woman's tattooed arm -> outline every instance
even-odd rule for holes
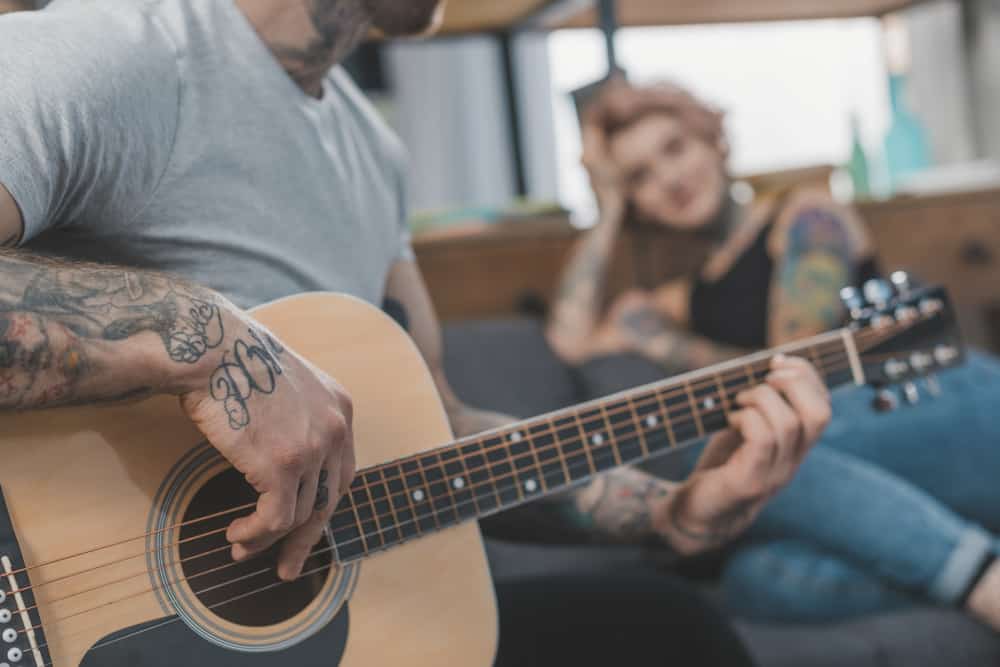
[[[162,275],[112,267],[60,263],[5,249],[0,254],[0,409],[26,409],[114,400],[146,394],[154,388],[169,392],[176,378],[188,374],[225,340],[223,300],[213,293]]]

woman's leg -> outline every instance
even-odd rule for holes
[[[942,394],[935,398],[926,392],[918,405],[903,405],[891,413],[879,414],[870,409],[871,392],[862,390],[839,391],[834,394],[834,417],[818,447],[834,449],[871,462],[919,487],[966,519],[979,523],[993,532],[1000,532],[1000,430],[1000,361],[982,354],[972,353],[964,366],[942,373],[940,379]]]
[[[894,589],[949,605],[961,601],[996,550],[996,540],[984,529],[963,519],[920,488],[871,463],[830,448],[819,447],[811,453],[790,485],[767,507],[748,535],[752,541],[794,541],[828,557],[820,564],[799,552],[789,553],[787,548],[770,554],[771,561],[790,555],[788,569],[801,578],[812,572],[832,572],[832,559],[842,561],[834,576],[841,583],[851,580],[851,572],[859,573],[858,589],[865,589],[870,612],[878,609],[871,601],[885,600],[894,605],[900,600],[893,596],[871,595],[871,579],[884,581],[888,590]],[[842,616],[851,609],[832,596],[824,605],[822,597],[811,594],[812,614],[827,617]],[[737,581],[736,572],[729,579],[732,597],[738,598],[740,589],[788,586],[786,580],[766,578],[759,582]],[[775,591],[773,600],[794,598],[794,589]],[[792,614],[796,607],[774,613]]]
[[[727,611],[738,616],[760,622],[813,623],[834,621],[911,606],[919,600],[912,594],[893,588],[883,580],[840,558],[799,541],[787,540],[748,544],[739,549],[726,563],[721,581]]]

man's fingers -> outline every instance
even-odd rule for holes
[[[731,414],[729,418],[731,426],[742,436],[743,444],[734,454],[727,469],[737,476],[733,486],[753,495],[753,490],[747,487],[761,483],[774,464],[777,456],[777,444],[771,436],[770,428],[763,416],[753,409],[744,409]]]
[[[793,464],[798,446],[802,438],[802,426],[795,412],[774,388],[765,384],[756,387],[737,396],[737,402],[743,407],[757,412],[766,420],[770,432],[769,436],[776,444],[775,462],[779,467]]]
[[[325,468],[308,473],[301,481],[296,503],[295,519],[294,526],[302,526],[309,520],[314,510],[313,508],[319,491],[321,479],[328,474]]]
[[[278,576],[285,581],[292,581],[300,575],[307,560],[316,551],[315,547],[323,537],[323,530],[327,523],[327,512],[314,512],[310,520],[287,536],[282,545],[278,562]]]
[[[231,523],[227,531],[227,538],[233,545],[233,559],[240,560],[268,548],[293,527],[295,522],[298,490],[298,481],[290,478],[281,482],[275,490],[265,491],[259,496],[255,512],[248,516],[237,519]]]
[[[832,413],[828,391],[809,378],[796,371],[780,370],[769,375],[767,382],[782,394],[791,405],[799,418],[803,434],[800,450],[796,454],[797,458],[803,458],[810,445],[814,444],[829,423]]]

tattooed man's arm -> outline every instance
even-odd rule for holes
[[[248,558],[285,537],[278,572],[283,579],[295,578],[355,473],[350,398],[334,380],[285,347],[261,325],[214,292],[160,274],[113,267],[55,262],[7,249],[0,251],[0,410],[21,410],[96,403],[163,393],[177,395],[188,417],[260,494],[256,513],[233,521],[227,533],[236,559]]]
[[[104,401],[161,391],[181,394],[198,375],[206,375],[206,365],[220,361],[206,357],[223,344],[225,333],[223,310],[228,305],[216,294],[165,276],[120,268],[52,262],[11,250],[1,250],[0,255],[0,409],[15,410]]]

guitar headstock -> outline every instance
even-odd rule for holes
[[[951,302],[946,290],[938,287],[912,289],[905,272],[895,272],[891,282],[875,280],[866,283],[863,290],[844,288],[841,296],[851,315],[854,339],[862,371],[867,382],[878,388],[894,385],[901,386],[904,400],[913,404],[920,398],[916,381],[923,381],[932,394],[939,392],[934,372],[963,364],[965,351]]]

